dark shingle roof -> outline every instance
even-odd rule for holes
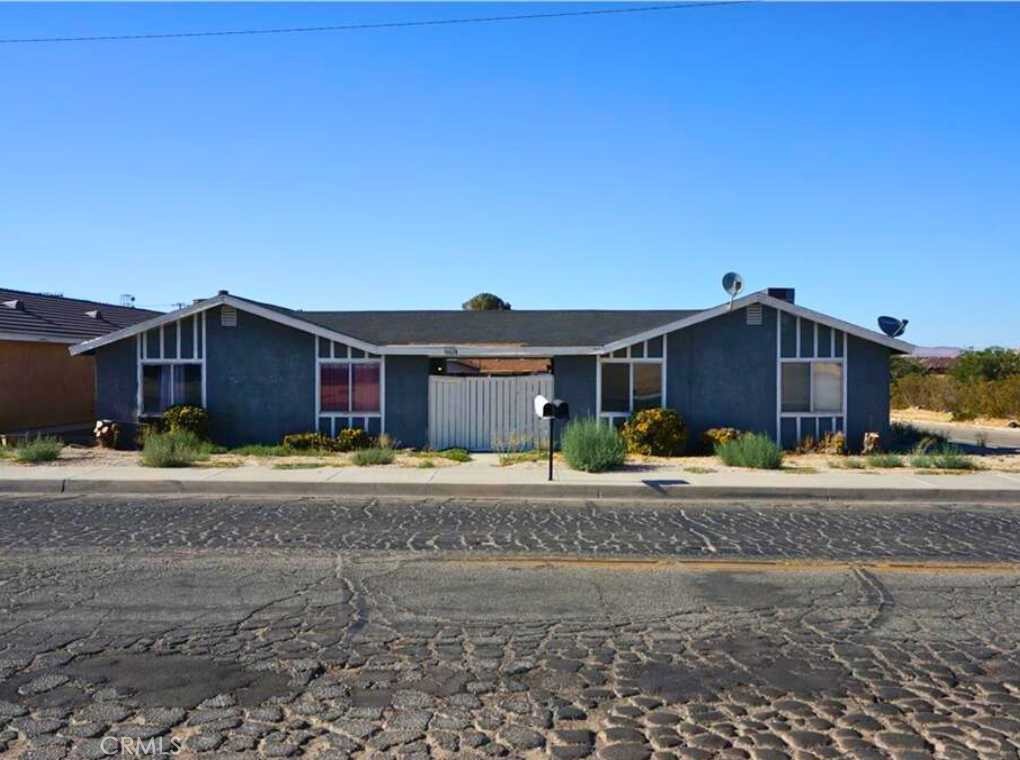
[[[20,335],[37,336],[41,340],[75,339],[88,340],[160,315],[160,312],[52,295],[0,288],[0,333],[15,333]],[[6,302],[21,302],[21,308],[10,308]],[[87,315],[88,311],[99,311],[99,319]]]
[[[466,344],[498,344],[524,346],[600,346],[696,314],[701,310],[585,310],[477,311],[288,311],[290,315],[373,344],[382,345],[426,344],[431,345]]]

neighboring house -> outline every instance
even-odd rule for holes
[[[101,336],[158,316],[159,312],[116,306],[79,299],[0,288],[0,433],[91,425],[95,419],[95,363],[90,356],[69,356],[68,346]]]
[[[689,424],[693,435],[716,425],[763,432],[790,446],[806,435],[819,436],[830,430],[845,430],[851,446],[859,447],[865,431],[885,432],[889,424],[889,355],[910,352],[912,345],[796,305],[790,288],[757,292],[711,309],[648,311],[296,311],[234,296],[225,291],[185,308],[72,347],[71,353],[96,357],[99,415],[131,423],[181,402],[201,404],[210,411],[213,438],[222,443],[277,442],[285,434],[316,429],[331,434],[348,425],[386,433],[406,446],[493,448],[506,434],[538,434],[531,403],[536,390],[569,401],[572,417],[596,417],[618,425],[635,409],[664,406],[676,409]],[[548,359],[552,373],[507,377],[450,377],[437,370],[441,359]]]

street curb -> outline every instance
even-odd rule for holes
[[[156,480],[13,479],[0,481],[0,493],[110,495],[166,495],[334,496],[436,497],[527,499],[538,498],[599,500],[603,499],[692,501],[699,500],[759,500],[857,502],[912,502],[1020,504],[1020,490],[981,490],[938,488],[932,489],[724,487],[649,482],[643,485],[501,484],[287,482]]]

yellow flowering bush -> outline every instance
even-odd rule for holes
[[[673,456],[681,454],[686,446],[688,435],[686,425],[675,410],[664,408],[653,408],[635,412],[622,427],[621,434],[627,445],[628,452],[654,456]]]

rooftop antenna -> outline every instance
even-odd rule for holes
[[[740,274],[731,271],[726,273],[722,279],[722,285],[724,289],[730,296],[730,309],[732,309],[733,300],[741,291],[743,287],[743,279]]]
[[[903,334],[910,320],[896,318],[888,316],[880,316],[877,321],[880,328],[885,334],[891,338],[898,338]]]
[[[135,304],[135,297],[131,294],[120,294],[120,305],[124,307],[128,307],[133,308]]]

